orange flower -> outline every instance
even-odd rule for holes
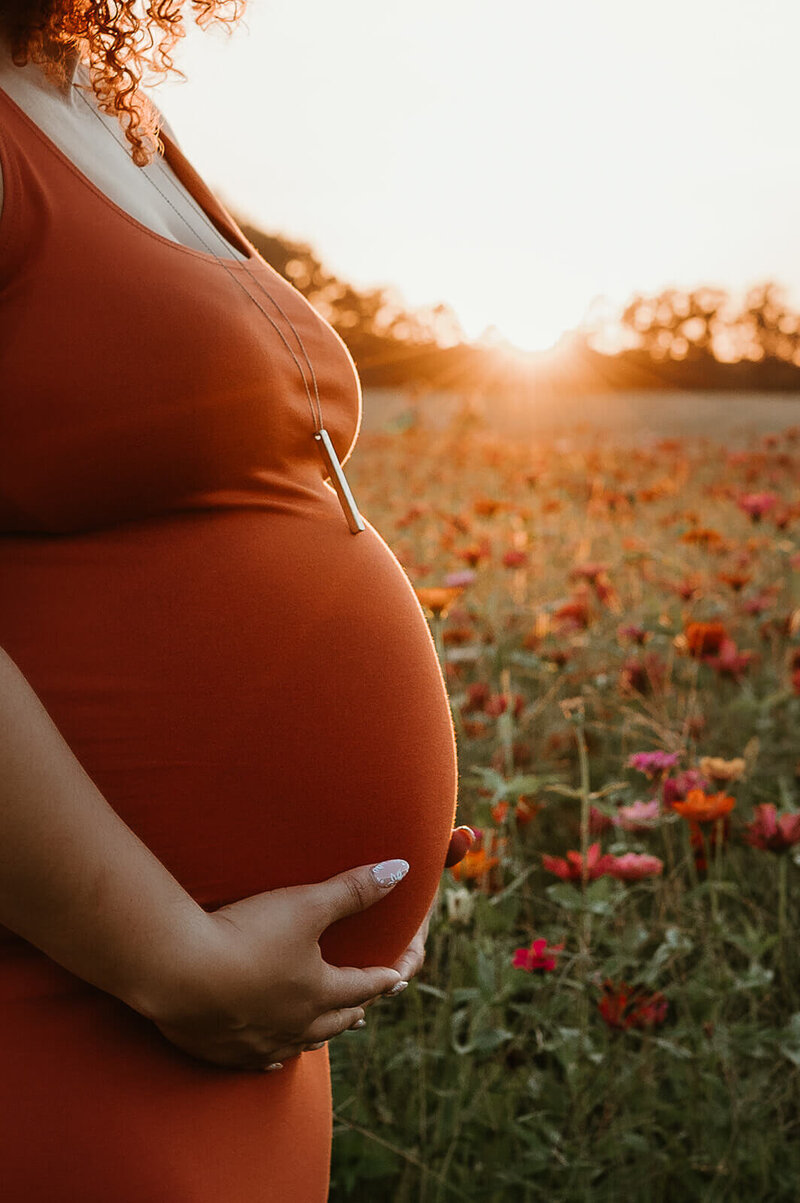
[[[457,626],[444,630],[442,634],[442,639],[445,644],[459,646],[464,644],[475,638],[475,632],[470,626]]]
[[[721,547],[725,542],[723,536],[717,531],[713,529],[696,527],[686,532],[680,537],[680,541],[684,543],[701,545],[708,549]]]
[[[523,795],[519,795],[514,812],[514,818],[518,827],[522,826],[531,821],[542,808],[540,804],[528,801]],[[500,824],[508,815],[510,804],[507,800],[503,800],[491,807],[492,817],[496,823]]]
[[[735,805],[735,799],[721,791],[713,795],[707,794],[701,789],[691,789],[683,801],[676,801],[672,802],[672,808],[685,818],[695,823],[709,823],[721,818],[729,813]]]
[[[483,878],[490,872],[492,868],[499,864],[499,858],[494,856],[488,856],[486,850],[482,847],[475,851],[468,851],[460,862],[449,869],[456,881],[475,880]]]
[[[553,620],[563,625],[580,628],[585,628],[589,625],[590,617],[590,608],[586,596],[574,595],[571,600],[561,605],[552,615]]]
[[[684,634],[691,657],[699,658],[706,655],[713,655],[719,653],[723,641],[728,637],[724,624],[717,622],[704,623],[700,622],[691,622],[686,626]]]
[[[738,572],[734,570],[730,572],[722,572],[717,574],[717,579],[729,585],[735,592],[739,592],[742,588],[752,580],[752,574],[744,572]]]
[[[440,587],[421,587],[415,588],[415,593],[421,605],[433,613],[434,617],[441,618],[445,616],[449,608],[464,590],[462,586],[442,586]]]
[[[487,559],[490,555],[490,547],[487,541],[485,540],[478,544],[473,544],[457,553],[460,558],[470,565],[474,569],[482,559]]]
[[[482,516],[491,517],[497,512],[504,507],[505,503],[501,500],[487,497],[478,497],[473,502],[473,511],[477,514]]]

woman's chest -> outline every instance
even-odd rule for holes
[[[0,73],[0,86],[36,125],[44,136],[97,188],[114,204],[155,233],[193,249],[242,261],[246,257],[209,223],[165,159],[158,154],[144,169],[136,166],[130,157],[130,146],[116,117],[110,117],[97,108],[91,95],[75,89],[74,105],[68,107],[60,97],[49,97],[23,77],[3,69]],[[3,205],[3,190],[0,182],[0,213]]]

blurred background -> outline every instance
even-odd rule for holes
[[[218,25],[200,31],[191,19],[174,59],[188,78],[153,85],[153,92],[190,159],[268,260],[305,294],[346,340],[360,371],[367,421],[401,421],[410,397],[488,408],[501,424],[546,426],[604,393],[597,417],[628,430],[636,415],[664,430],[696,420],[696,393],[725,393],[732,425],[752,420],[753,394],[779,394],[797,419],[793,394],[800,394],[800,254],[795,236],[798,159],[795,119],[800,10],[793,0],[676,0],[667,7],[615,0],[544,4],[536,0],[410,0],[399,8],[358,0],[329,4],[253,0],[231,35]],[[653,407],[651,393],[693,393],[675,413],[664,394]],[[719,397],[707,408],[713,426],[719,421]]]

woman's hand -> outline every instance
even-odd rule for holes
[[[435,895],[423,921],[408,947],[392,966],[401,976],[401,980],[407,983],[421,970],[425,957],[425,946],[431,920],[436,902]],[[453,830],[445,861],[445,867],[451,867],[462,860],[475,838],[474,830],[468,826],[461,826]],[[364,1009],[371,1006],[378,998],[371,998],[363,1004]],[[391,990],[387,996],[394,996]]]
[[[193,959],[180,996],[161,1003],[150,1017],[167,1040],[199,1060],[238,1069],[263,1069],[297,1055],[309,1045],[324,1042],[353,1026],[363,1015],[363,1002],[387,991],[401,979],[397,971],[389,967],[339,968],[324,962],[318,942],[323,931],[339,918],[362,911],[381,899],[401,879],[395,874],[408,865],[403,861],[389,861],[377,867],[388,869],[390,879],[382,886],[367,866],[351,869],[321,883],[280,889],[245,898],[208,915],[207,942]]]

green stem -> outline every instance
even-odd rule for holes
[[[778,877],[778,929],[779,947],[783,956],[784,941],[786,928],[787,900],[787,854],[779,854]]]
[[[446,684],[446,656],[445,647],[443,639],[443,623],[441,615],[434,615],[433,619],[434,641],[442,673]]]

